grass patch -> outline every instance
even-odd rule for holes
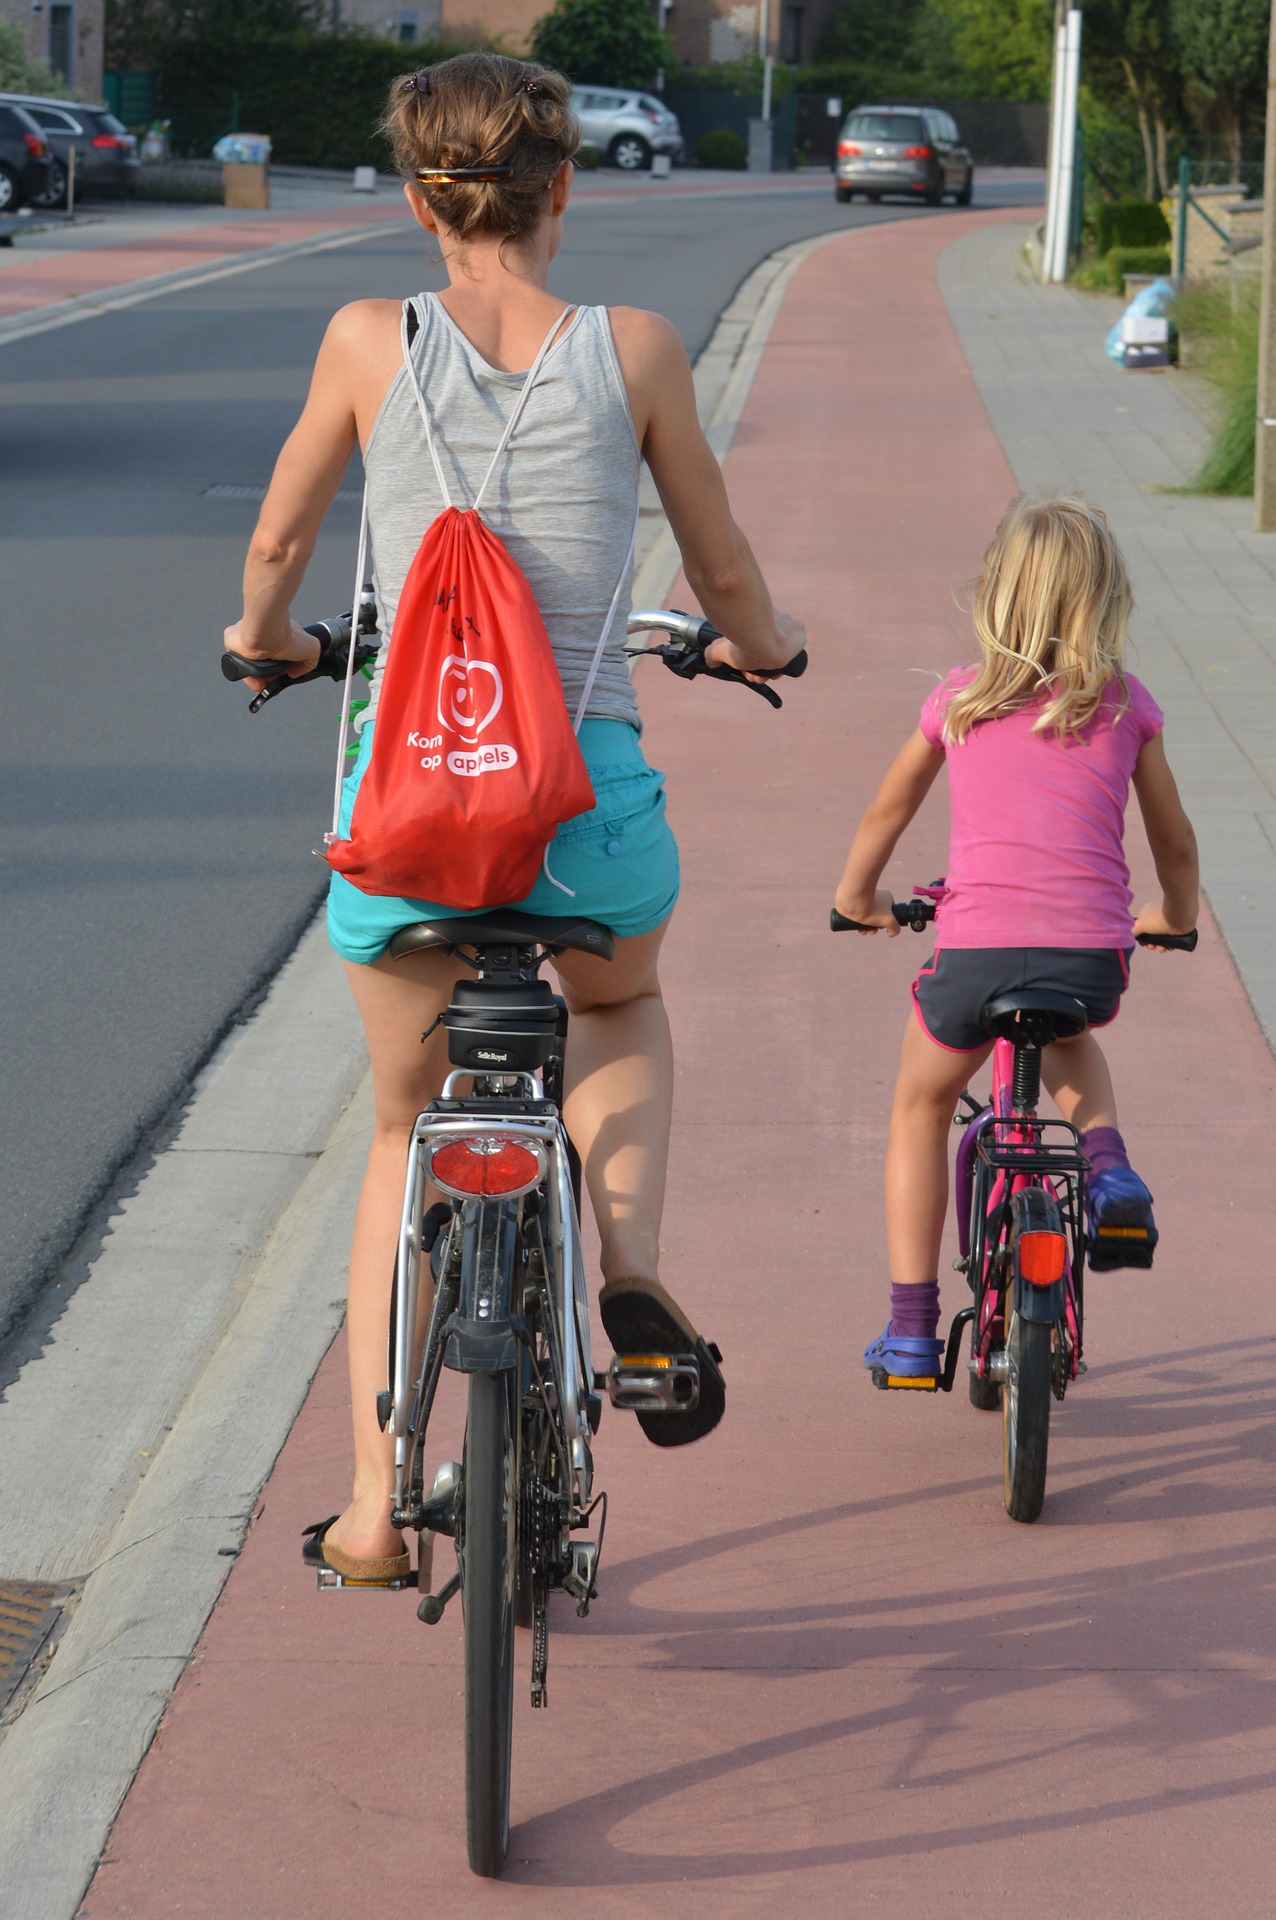
[[[1174,316],[1180,335],[1189,342],[1191,363],[1210,388],[1214,438],[1209,453],[1186,492],[1238,496],[1253,495],[1258,362],[1260,292],[1258,274],[1230,288],[1187,284],[1176,298]]]

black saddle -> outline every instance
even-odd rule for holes
[[[1046,988],[999,996],[984,1005],[979,1020],[985,1032],[1018,1045],[1040,1048],[1058,1040],[1071,1038],[1085,1030],[1089,1020],[1085,1007],[1073,996]]]
[[[459,947],[516,946],[522,947],[541,946],[551,955],[572,950],[611,960],[614,950],[614,937],[609,928],[593,921],[572,917],[538,916],[504,909],[482,914],[415,923],[400,930],[389,943],[388,952],[394,960],[423,949],[453,952]]]

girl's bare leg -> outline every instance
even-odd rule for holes
[[[439,1092],[447,1070],[446,1037],[440,1028],[423,1045],[422,1036],[448,1001],[460,964],[450,955],[418,953],[396,961],[383,958],[369,965],[347,964],[347,972],[366,1035],[372,1071],[375,1103],[374,1134],[356,1215],[350,1263],[347,1327],[355,1458],[353,1499],[326,1536],[346,1553],[361,1559],[389,1558],[402,1550],[402,1538],[389,1523],[394,1482],[392,1438],[380,1432],[375,1412],[376,1394],[386,1386],[387,1329],[410,1134],[417,1115]]]
[[[557,966],[571,1021],[566,1071],[565,1119],[582,1164],[601,1243],[602,1279],[656,1279],[669,1143],[673,1088],[672,1043],[658,976],[658,955],[668,920],[649,934],[617,941],[611,962],[579,954],[563,955]]]
[[[1057,1042],[1045,1048],[1042,1058],[1042,1078],[1062,1117],[1084,1132],[1094,1128],[1116,1128],[1118,1124],[1113,1084],[1104,1054],[1094,1034],[1088,1029],[1070,1040]]]
[[[948,1147],[955,1104],[968,1079],[986,1060],[993,1045],[961,1054],[945,1050],[930,1039],[912,1013],[905,1032],[890,1125],[885,1172],[888,1253],[892,1280],[896,1284],[926,1283],[936,1280],[948,1197]]]

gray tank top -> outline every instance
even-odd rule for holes
[[[631,601],[632,563],[626,564],[636,513],[640,455],[606,308],[585,306],[578,309],[546,356],[513,435],[482,499],[482,518],[504,543],[529,582],[549,636],[569,712],[574,717],[618,581],[622,585],[584,717],[641,723],[623,650]],[[374,580],[383,643],[365,719],[373,717],[402,587],[425,530],[444,508],[412,380],[401,366],[383,401],[364,453]],[[454,505],[467,508],[475,498],[527,375],[497,370],[483,359],[431,293],[414,302],[424,321],[409,349],[429,414],[437,451]]]

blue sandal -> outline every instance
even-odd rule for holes
[[[944,1342],[937,1337],[928,1338],[898,1335],[893,1331],[893,1323],[889,1322],[883,1333],[863,1351],[863,1364],[866,1369],[882,1368],[892,1376],[910,1378],[935,1376],[942,1371],[944,1358]]]

